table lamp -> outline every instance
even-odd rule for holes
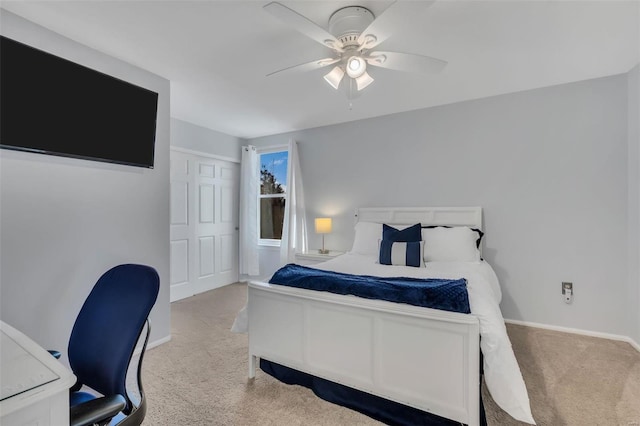
[[[322,234],[322,249],[317,250],[321,254],[328,254],[330,250],[326,250],[324,244],[324,234],[331,233],[332,229],[332,218],[315,218],[315,232],[321,234]]]

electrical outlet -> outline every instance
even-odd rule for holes
[[[568,304],[572,302],[573,294],[573,283],[569,282],[562,282],[562,288],[563,300]]]

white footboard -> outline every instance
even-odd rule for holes
[[[475,316],[387,302],[255,282],[250,282],[248,293],[249,339],[249,376],[254,377],[258,358],[263,358],[335,382],[470,425],[479,425],[479,325]]]

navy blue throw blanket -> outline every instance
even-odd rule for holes
[[[269,283],[294,287],[328,292],[345,295],[354,295],[362,298],[383,300],[460,313],[471,313],[465,279],[449,279],[393,277],[387,278],[362,275],[356,275],[316,269],[294,264],[288,264],[274,273]]]

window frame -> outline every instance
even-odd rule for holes
[[[258,236],[258,245],[266,247],[281,247],[281,239],[266,239],[260,238],[261,230],[261,211],[260,207],[262,198],[284,198],[285,204],[288,203],[288,192],[285,192],[284,195],[276,194],[262,194],[258,190],[258,206],[256,218],[257,222]],[[260,163],[260,169],[262,168],[261,157],[264,154],[279,152],[287,152],[287,161],[289,161],[288,152],[288,145],[277,145],[266,147],[256,149]],[[260,181],[258,183],[260,186]],[[288,179],[288,172],[287,177]]]

